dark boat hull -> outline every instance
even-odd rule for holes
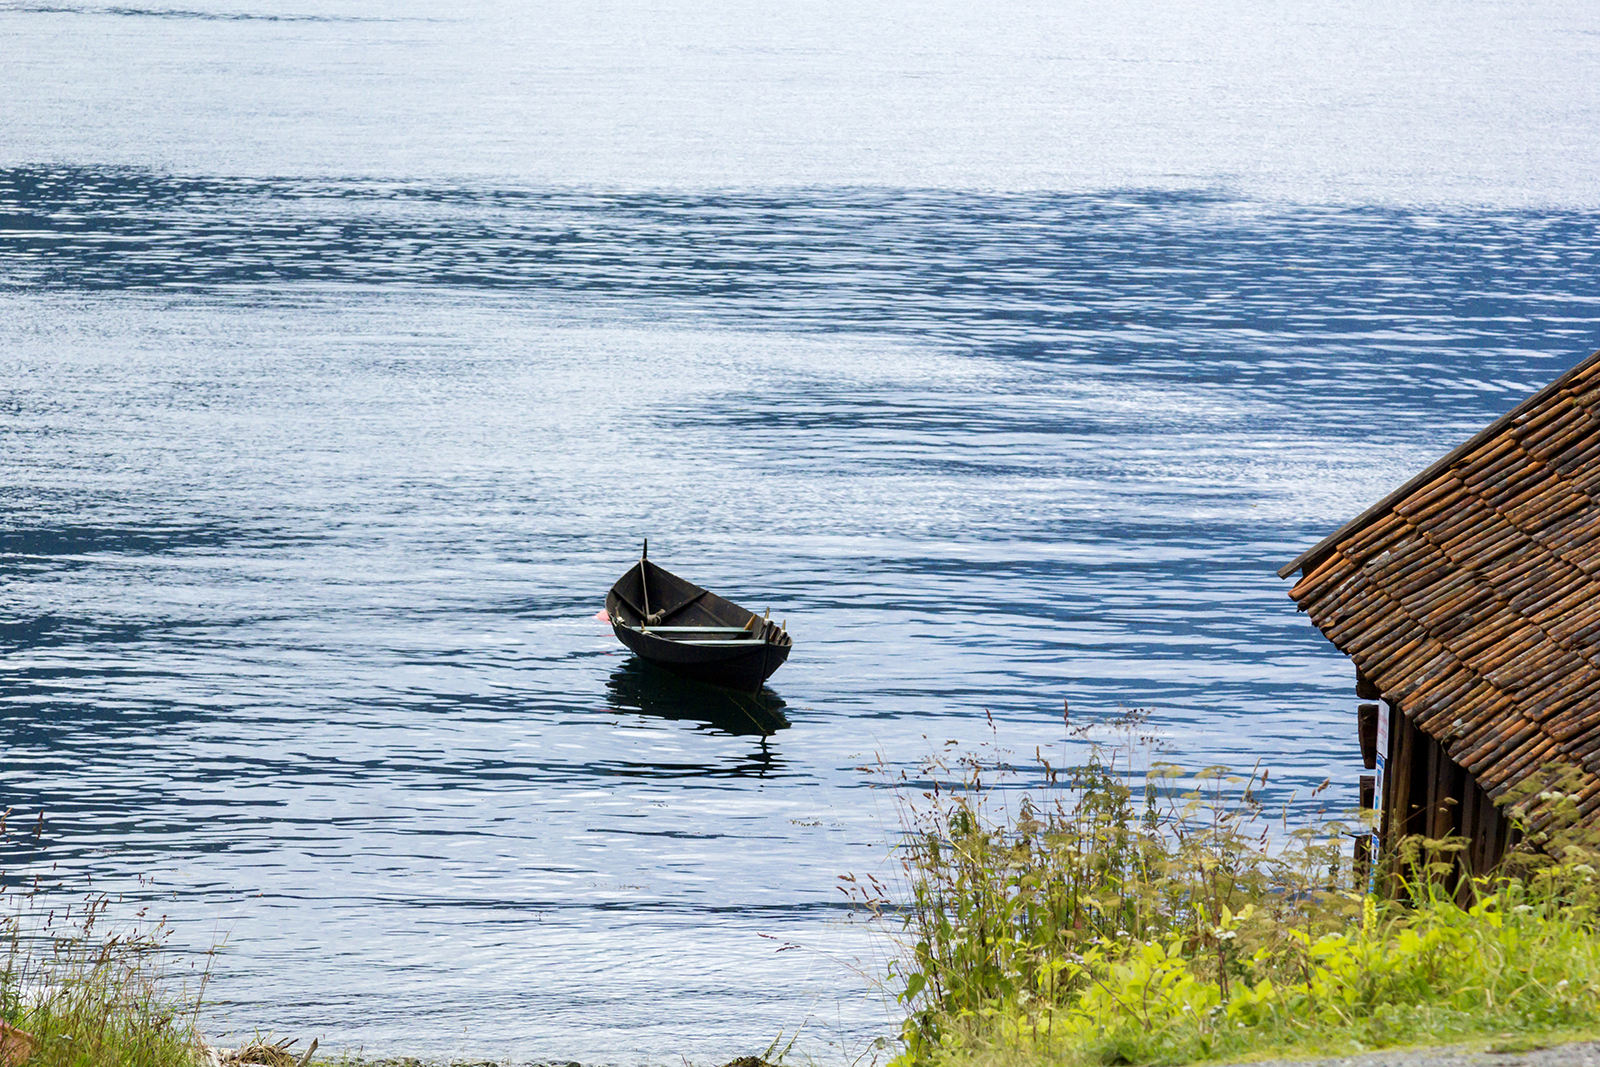
[[[607,598],[607,611],[617,638],[640,658],[683,677],[753,693],[759,691],[764,681],[786,661],[793,643],[785,629],[734,603],[682,579],[643,558],[614,585]]]
[[[619,640],[641,658],[682,677],[748,692],[756,692],[787,658],[790,648],[752,641],[752,648],[729,650],[685,647],[674,641],[657,638],[645,633],[613,625]]]

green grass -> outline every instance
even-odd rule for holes
[[[898,897],[899,909],[882,912],[900,947],[886,981],[906,1010],[899,1067],[968,1064],[1175,1064],[1223,1058],[1341,1054],[1394,1046],[1471,1041],[1509,1043],[1591,1035],[1600,1020],[1600,937],[1596,937],[1599,858],[1580,833],[1545,820],[1542,843],[1552,856],[1524,848],[1497,878],[1447,892],[1452,841],[1410,841],[1400,866],[1408,877],[1387,882],[1374,896],[1346,860],[1350,827],[1334,822],[1294,831],[1269,818],[1256,799],[1268,775],[1231,775],[1218,767],[1187,775],[1158,765],[1140,785],[1099,757],[1068,777],[1040,762],[1048,787],[1030,796],[984,784],[998,769],[974,759],[933,769],[934,788],[903,797],[906,825],[900,851],[905,883],[894,892],[864,891],[861,898],[879,904]],[[1546,814],[1570,795],[1547,789],[1540,794]]]
[[[164,920],[147,921],[142,913],[112,927],[107,924],[112,900],[96,895],[65,906],[57,893],[46,894],[36,886],[0,896],[6,906],[0,918],[0,1019],[32,1036],[39,1043],[28,1067],[191,1067],[198,1062],[199,1044],[194,1024],[207,974],[202,970],[185,985],[174,980],[166,969],[173,956],[164,948],[168,931]]]

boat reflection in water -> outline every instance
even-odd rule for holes
[[[631,657],[607,678],[607,701],[617,711],[647,715],[665,719],[698,722],[730,734],[766,737],[791,725],[783,712],[785,701],[765,686],[757,693],[740,692],[679,677],[636,657]]]

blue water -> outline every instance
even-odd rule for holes
[[[951,7],[708,9],[645,3],[584,9],[238,2],[180,9],[0,3],[0,365],[0,805],[29,828],[0,854],[10,884],[37,872],[159,903],[190,950],[221,942],[204,1026],[217,1036],[269,1029],[371,1054],[703,1064],[759,1051],[780,1035],[824,1063],[854,1061],[897,1017],[869,982],[887,949],[846,908],[837,875],[885,871],[898,815],[880,780],[954,743],[1063,751],[1062,701],[1080,723],[1146,707],[1169,760],[1269,765],[1281,800],[1328,778],[1352,801],[1357,770],[1349,665],[1293,610],[1277,567],[1600,344],[1600,198],[1589,176],[1600,112],[1590,68],[1600,29],[1587,9],[1217,14],[1196,4],[1165,20],[1016,5],[986,21]],[[732,697],[665,682],[631,660],[594,613],[646,536],[659,563],[788,623],[797,649],[760,701],[791,725],[762,740]]]

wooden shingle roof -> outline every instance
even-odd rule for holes
[[[1535,770],[1552,765],[1578,769],[1585,783],[1578,809],[1586,818],[1600,808],[1600,353],[1595,354],[1285,567],[1279,576],[1304,571],[1289,595],[1356,667],[1495,798]]]

